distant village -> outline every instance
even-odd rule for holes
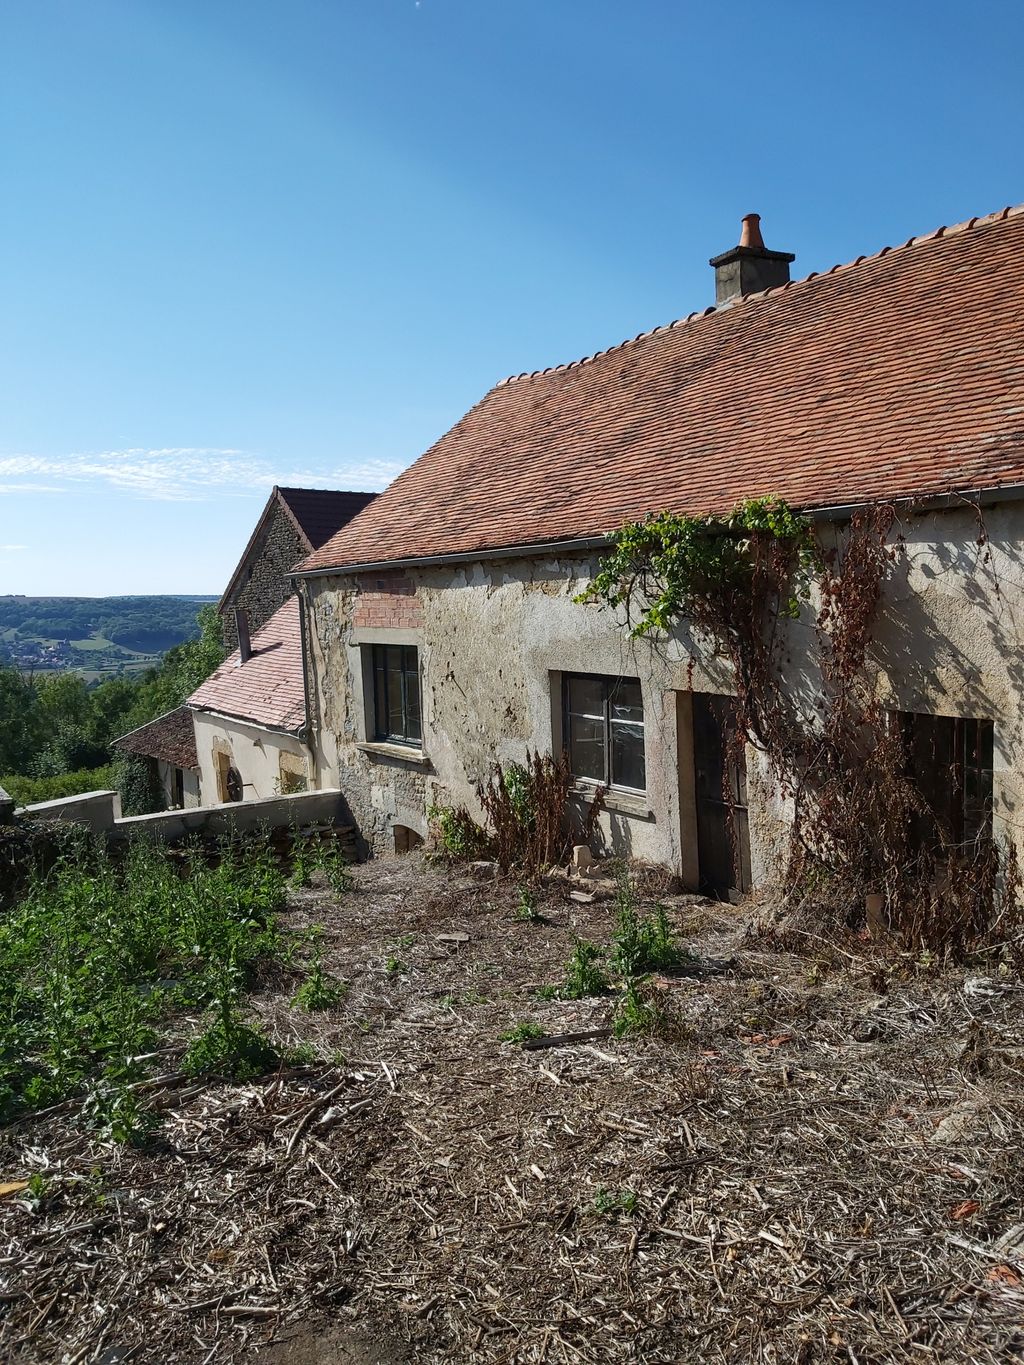
[[[86,651],[67,640],[39,640],[18,638],[0,646],[0,661],[12,665],[25,673],[72,670],[83,670],[111,676],[151,665],[160,657],[155,654],[139,655],[116,645]]]

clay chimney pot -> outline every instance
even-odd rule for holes
[[[750,247],[763,249],[764,245],[759,225],[761,216],[757,214],[748,214],[743,217],[739,246],[744,247]]]

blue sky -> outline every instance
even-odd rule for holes
[[[743,213],[760,212],[767,246],[797,252],[796,277],[1024,198],[1021,105],[1024,5],[1013,2],[689,3],[685,0],[5,0],[0,9],[0,310],[0,593],[220,592],[273,482],[379,489],[504,375],[583,356],[713,301],[709,256],[734,245]]]

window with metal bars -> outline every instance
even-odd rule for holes
[[[638,680],[597,675],[563,674],[563,734],[574,777],[641,793],[646,789],[643,702]]]
[[[377,740],[420,747],[422,740],[421,728],[418,653],[416,646],[396,645],[373,645],[373,657],[375,736]]]
[[[991,720],[912,713],[898,713],[908,770],[928,810],[915,821],[914,837],[919,846],[938,845],[966,850],[992,834],[994,728]]]

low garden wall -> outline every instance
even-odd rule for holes
[[[86,825],[95,832],[107,832],[112,830],[121,817],[121,804],[119,792],[110,790],[100,790],[34,804],[21,808],[20,814],[33,816],[46,820],[62,820]]]
[[[270,797],[242,802],[197,807],[117,819],[111,832],[113,838],[122,838],[137,834],[147,836],[161,842],[172,843],[192,833],[212,837],[285,827],[302,827],[314,824],[343,825],[352,823],[348,807],[339,788]]]
[[[190,834],[215,837],[277,828],[302,827],[319,824],[338,826],[352,825],[351,813],[340,789],[325,789],[235,803],[188,808],[131,817],[120,817],[120,796],[115,792],[95,792],[25,807],[18,813],[50,820],[58,819],[82,823],[116,841],[140,834],[162,843],[174,843]]]

